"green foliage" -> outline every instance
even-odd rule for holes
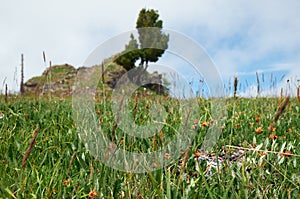
[[[140,59],[140,64],[138,65],[142,67],[146,70],[149,62],[156,62],[163,54],[168,47],[169,35],[167,35],[162,32],[163,24],[162,20],[159,20],[159,16],[158,12],[154,10],[150,10],[142,9],[139,14],[136,24],[136,28],[138,29],[139,37],[139,44],[131,33],[129,44],[125,45],[125,49],[119,56],[115,61],[126,68],[127,71],[135,67],[135,62]]]
[[[127,45],[125,45],[125,50],[118,56],[116,60],[115,60],[117,64],[121,65],[128,71],[134,68],[135,66],[135,62],[139,59],[140,55],[140,51],[138,49],[138,45],[137,41],[134,37],[132,33],[130,37],[131,39]]]
[[[140,46],[141,50],[141,61],[140,65],[145,67],[146,69],[148,66],[148,62],[156,62],[162,55],[168,47],[169,36],[162,33],[161,29],[163,28],[163,24],[162,20],[159,20],[159,16],[158,12],[152,9],[150,10],[142,9],[139,14],[139,16],[136,23],[136,28],[138,28]]]

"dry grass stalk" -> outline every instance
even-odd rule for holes
[[[185,151],[183,159],[181,166],[181,170],[184,170],[185,167],[188,159],[189,155],[190,148],[189,148]]]
[[[135,95],[134,108],[134,116],[133,114],[134,118],[134,122],[136,120],[136,116],[138,101],[138,93],[136,90]]]
[[[232,148],[245,151],[263,152],[267,154],[270,153],[268,154],[284,155],[289,156],[300,157],[300,155],[296,154],[287,153],[287,151],[283,152],[285,153],[281,152],[271,151],[266,150],[262,150],[255,148],[250,148],[235,146],[230,145],[226,145],[225,147],[230,148]]]
[[[283,88],[281,88],[280,91],[280,95],[278,99],[278,108],[280,106],[282,101],[283,95]]]
[[[101,70],[102,76],[101,74],[102,78],[102,83],[104,84],[105,83],[104,74],[104,63],[102,62],[101,66]]]
[[[67,177],[71,168],[72,163],[75,158],[77,152],[75,151],[73,154],[69,163],[68,171],[67,172]]]
[[[270,124],[269,129],[270,132],[274,132],[272,131],[277,128],[275,128],[276,123],[280,117],[284,112],[289,102],[290,98],[290,96],[287,96],[281,105],[282,97],[282,88],[280,94],[281,92],[281,94],[278,100],[278,107],[279,107],[277,112],[274,118],[274,119],[273,123]]]
[[[238,83],[238,76],[235,76],[234,81],[234,98],[236,98],[237,91]]]
[[[46,62],[46,56],[44,50],[43,52],[43,60],[45,64]]]
[[[47,63],[45,51],[43,51],[43,59],[45,66],[46,70],[44,83],[43,84],[42,94],[45,94],[45,86],[48,82],[48,88],[47,86],[48,92],[49,97],[50,95],[50,101],[51,99],[51,89],[52,85],[51,84],[52,74],[50,73],[52,73],[51,69],[52,71],[52,64],[50,60],[49,63],[49,67],[47,67]]]
[[[24,92],[24,56],[25,55],[21,54],[21,76],[20,89],[20,93],[23,94],[24,94],[25,90]]]
[[[297,94],[298,102],[300,102],[300,84],[297,89]]]
[[[50,98],[51,100],[51,89],[52,85],[51,87],[52,75],[52,63],[53,62],[49,61],[49,80],[50,78],[49,84],[49,88]]]
[[[270,76],[270,89],[274,88],[273,83],[274,85],[273,78],[273,73],[271,73]]]
[[[45,75],[45,79],[43,83],[42,94],[44,94],[45,86],[48,75],[48,73],[46,61],[46,56],[44,50],[43,53],[43,60],[45,65],[46,71]]]
[[[260,95],[260,82],[258,72],[256,72],[257,86],[257,94]]]
[[[112,142],[114,142],[115,134],[115,132],[117,128],[119,121],[122,108],[125,96],[124,97],[124,92],[122,89],[122,97],[120,101],[119,107],[116,118],[114,125],[112,128]]]
[[[180,181],[182,180],[183,174],[184,168],[185,170],[186,162],[188,161],[189,151],[190,153],[190,148],[187,148],[184,154],[184,155],[181,166],[181,170],[180,170],[181,172],[179,180]],[[189,110],[186,121],[184,125],[186,128],[189,119],[190,117],[191,110]]]
[[[152,152],[156,151],[155,150],[156,144],[156,135],[154,135],[152,148]]]
[[[276,123],[281,115],[283,114],[289,102],[290,98],[290,96],[287,96],[280,107],[279,108],[274,118],[274,123]]]
[[[22,164],[22,169],[24,168],[27,162],[27,160],[34,145],[36,137],[37,137],[39,130],[38,132],[38,127],[35,128],[37,129],[35,129],[33,137],[27,150],[23,159]]]
[[[182,181],[184,171],[186,164],[188,160],[190,149],[191,148],[187,148],[187,149],[184,154],[183,160],[182,161],[180,170],[181,172],[180,176],[179,181]]]
[[[9,85],[5,84],[5,101],[7,104],[8,100],[8,86]]]

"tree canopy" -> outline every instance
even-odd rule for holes
[[[140,60],[141,58],[140,66],[143,66],[146,70],[148,66],[148,62],[154,62],[158,61],[159,57],[161,57],[164,52],[168,47],[169,36],[164,34],[161,30],[163,27],[163,21],[159,20],[159,16],[158,11],[156,11],[152,9],[150,10],[142,9],[139,14],[139,16],[136,23],[136,28],[138,29],[140,46],[141,51],[140,54]],[[149,28],[149,27],[153,27],[154,28]]]
[[[163,21],[159,20],[159,16],[158,11],[151,9],[150,10],[142,9],[139,14],[136,24],[136,27],[138,31],[138,35],[139,44],[131,33],[129,44],[125,45],[125,50],[121,54],[116,60],[117,63],[123,66],[127,70],[129,70],[136,67],[135,64],[137,60],[141,60],[139,66],[144,68],[145,71],[148,67],[148,62],[156,62],[163,54],[168,47],[169,35],[164,34],[162,31],[163,25]]]
[[[135,62],[140,58],[140,54],[139,52],[137,40],[135,39],[133,34],[131,34],[130,37],[131,38],[128,44],[126,46],[125,44],[125,49],[121,54],[121,55],[117,57],[116,62],[121,65],[128,71],[134,67],[135,66]]]

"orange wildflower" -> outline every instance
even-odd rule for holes
[[[191,129],[192,128],[194,130],[198,129],[197,128],[197,125],[192,125]]]
[[[201,153],[197,151],[195,151],[194,154],[194,156],[198,158],[199,156],[200,158]]]
[[[69,185],[70,179],[66,180],[63,180],[63,184],[67,186]]]
[[[166,153],[165,153],[164,157],[167,159],[171,158],[170,157],[170,154]]]
[[[261,119],[258,115],[255,120],[258,124],[259,123]]]
[[[284,153],[280,153],[280,156],[284,156],[288,157],[291,156],[292,153],[288,150],[284,150],[286,151]]]
[[[208,127],[210,125],[206,122],[204,122],[200,125],[204,127]]]
[[[289,133],[292,132],[292,129],[290,128],[285,131]]]
[[[97,196],[97,192],[95,190],[91,190],[88,195],[88,198],[95,198]]]
[[[278,139],[279,136],[277,135],[272,134],[268,137],[273,140]]]
[[[196,119],[194,121],[194,125],[197,125],[199,121],[200,120]]]
[[[263,128],[261,127],[259,127],[255,129],[255,132],[259,134],[263,132]]]
[[[276,131],[276,129],[272,123],[269,127],[269,131],[274,132]]]
[[[267,153],[263,151],[259,153],[260,156],[264,156],[268,154]]]
[[[99,110],[96,110],[96,112],[99,116],[101,114],[101,110],[97,109]]]
[[[240,127],[240,124],[238,123],[236,124],[234,124],[234,126],[235,128]]]

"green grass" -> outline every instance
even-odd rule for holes
[[[53,75],[65,73],[63,74],[72,73],[76,72],[76,69],[74,67],[67,64],[63,64],[65,65],[58,65],[54,66],[51,68],[51,72]]]
[[[51,100],[45,99],[24,98],[11,96],[7,104],[1,95],[0,102],[0,166],[0,197],[7,198],[88,198],[88,194],[93,190],[97,193],[97,198],[299,198],[300,174],[299,164],[300,158],[300,103],[293,98],[284,113],[276,123],[274,133],[268,130],[278,109],[278,98],[238,99],[227,99],[227,106],[228,117],[223,132],[212,152],[217,155],[221,153],[222,147],[226,147],[227,151],[234,150],[228,146],[238,146],[250,149],[245,152],[245,158],[239,163],[225,162],[218,172],[213,169],[210,175],[206,172],[208,165],[203,161],[197,162],[194,157],[194,153],[199,150],[209,127],[201,126],[203,122],[210,122],[209,105],[209,100],[198,99],[199,107],[194,107],[199,115],[199,119],[196,137],[189,148],[186,164],[183,170],[177,170],[182,165],[180,160],[174,162],[165,168],[141,174],[118,171],[106,166],[103,162],[93,157],[80,140],[76,131],[76,125],[72,117],[72,100],[53,98]],[[96,104],[95,111],[100,110],[97,115],[97,120],[102,124],[102,128],[108,137],[115,140],[119,147],[125,147],[127,151],[145,152],[149,149],[156,150],[172,139],[181,123],[181,110],[174,105],[174,101],[166,97],[155,98],[138,96],[137,107],[133,99],[129,104],[129,114],[136,119],[136,124],[141,125],[151,122],[147,106],[152,106],[157,102],[163,104],[167,113],[167,120],[160,133],[147,139],[133,138],[124,134],[120,128],[115,128],[115,135],[112,135],[115,119],[109,102],[99,99]],[[23,169],[21,165],[32,138],[34,130],[38,125],[39,131],[34,146]],[[287,156],[277,154],[289,150],[293,155]],[[258,127],[264,130],[260,133],[255,133]],[[269,135],[278,136],[275,140]]]

